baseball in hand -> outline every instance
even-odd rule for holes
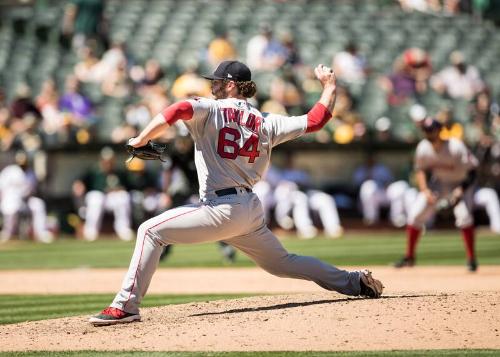
[[[323,86],[328,85],[335,85],[336,81],[336,78],[334,73],[332,69],[329,67],[322,64],[319,64],[315,69],[314,71],[317,78],[322,84]]]

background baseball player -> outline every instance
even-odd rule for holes
[[[19,223],[19,218],[22,213],[29,213],[32,221],[33,235],[36,240],[44,243],[48,243],[52,242],[54,238],[53,233],[47,228],[47,216],[45,203],[41,198],[36,197],[37,179],[29,164],[29,160],[25,152],[18,152],[15,156],[15,163],[7,166],[0,172],[0,211],[3,217],[3,227],[0,236],[0,242],[4,242],[10,239],[13,235]]]
[[[376,161],[373,155],[369,154],[366,159],[366,163],[355,170],[353,177],[354,183],[360,187],[359,194],[364,223],[368,225],[373,225],[379,222],[381,207],[389,207],[389,219],[394,226],[401,227],[405,225],[404,210],[404,203],[403,196],[408,184],[402,180],[395,181],[392,173],[386,165]]]
[[[396,267],[413,266],[415,262],[415,250],[422,229],[427,220],[441,207],[452,206],[455,219],[455,225],[461,229],[466,251],[469,271],[474,271],[478,268],[474,247],[474,225],[472,211],[472,205],[473,183],[478,163],[476,159],[470,152],[462,141],[456,139],[444,140],[440,138],[439,133],[441,129],[441,124],[433,118],[426,118],[422,124],[422,129],[426,137],[418,144],[415,155],[415,177],[419,193],[408,215],[407,236],[407,250],[404,258],[395,264]]]
[[[216,99],[195,98],[174,104],[155,117],[139,136],[130,140],[129,145],[139,148],[160,134],[177,120],[183,120],[195,142],[195,158],[200,187],[200,202],[171,209],[143,223],[138,229],[136,245],[129,269],[123,281],[121,289],[110,306],[89,320],[95,325],[112,324],[140,320],[139,305],[147,290],[165,244],[210,242],[223,240],[240,250],[268,272],[277,276],[309,280],[329,290],[333,290],[347,295],[377,297],[381,295],[383,287],[380,281],[374,279],[368,271],[350,271],[341,270],[313,258],[288,253],[266,225],[262,205],[252,190],[253,185],[260,179],[269,163],[272,148],[283,142],[320,129],[329,119],[334,106],[336,91],[335,75],[330,68],[320,65],[314,71],[323,88],[319,102],[305,116],[289,117],[271,114],[265,117],[245,100],[256,94],[256,85],[251,79],[251,73],[247,66],[238,61],[225,61],[218,66],[213,75],[207,76],[212,82],[212,92]]]
[[[103,215],[105,211],[111,211],[114,215],[114,221],[113,228],[121,240],[128,241],[133,239],[133,232],[131,228],[131,202],[129,193],[125,189],[125,173],[115,167],[115,155],[113,149],[106,147],[101,150],[101,155],[98,167],[90,168],[81,179],[75,181],[72,188],[75,199],[80,211],[83,206],[85,208],[81,214],[85,219],[83,230],[83,236],[85,240],[92,241],[97,240],[102,222]]]
[[[317,236],[318,230],[315,225],[311,213],[314,212],[318,214],[325,235],[330,238],[337,238],[341,237],[343,233],[343,229],[340,224],[340,220],[335,202],[332,196],[320,190],[313,187],[310,175],[306,171],[296,167],[291,154],[286,154],[286,166],[280,171],[280,179],[274,192],[276,204],[275,213],[276,219],[279,225],[286,230],[292,228],[285,225],[290,223],[295,226],[299,237],[306,239],[310,239]]]

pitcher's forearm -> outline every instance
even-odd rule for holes
[[[336,97],[336,86],[334,85],[331,85],[324,87],[319,101],[318,102],[325,106],[328,110],[331,114],[332,113],[335,105]]]
[[[170,126],[165,120],[162,114],[159,114],[154,117],[142,131],[138,136],[138,137],[144,144],[151,140],[152,140],[162,135],[162,133]]]

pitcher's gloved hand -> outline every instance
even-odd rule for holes
[[[150,141],[145,145],[138,147],[134,147],[126,143],[126,148],[130,156],[127,162],[129,162],[135,157],[139,158],[143,160],[156,160],[165,161],[164,155],[167,147],[165,144],[161,144]]]

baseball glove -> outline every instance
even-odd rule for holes
[[[164,155],[167,147],[165,144],[161,144],[150,141],[145,145],[137,148],[127,144],[126,148],[130,156],[127,162],[129,162],[135,157],[144,160],[159,160],[163,162],[165,161]]]
[[[436,208],[438,211],[447,209],[455,207],[463,197],[463,190],[459,189],[455,189],[452,193],[443,198],[439,199],[436,204]]]

